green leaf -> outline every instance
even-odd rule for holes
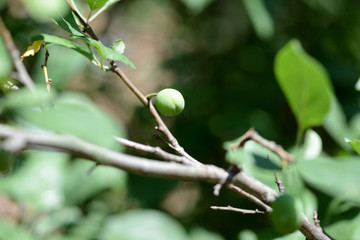
[[[115,122],[113,118],[106,114],[92,103],[86,96],[74,93],[64,93],[51,104],[46,105],[42,108],[31,108],[13,109],[19,118],[26,122],[42,128],[54,131],[60,133],[66,133],[74,135],[92,143],[111,149],[118,150],[120,146],[113,140],[113,136],[124,136],[125,132],[122,127],[122,126]]]
[[[181,0],[181,1],[189,10],[192,14],[196,15],[200,13],[210,4],[215,0]]]
[[[32,236],[30,232],[23,227],[18,225],[11,221],[6,219],[1,219],[0,222],[0,239],[12,239],[31,240],[35,240],[36,238]]]
[[[112,49],[113,49],[118,52],[118,53],[123,54],[125,50],[125,45],[123,41],[122,40],[119,40],[115,41],[112,47]]]
[[[330,99],[329,94],[332,90],[331,84],[327,73],[320,63],[306,53],[298,40],[292,40],[287,44],[277,53],[274,69],[277,80],[298,122],[299,128],[303,132],[307,127],[318,126],[322,124],[326,115],[330,108]]]
[[[188,238],[185,230],[176,220],[162,212],[153,210],[133,210],[122,214],[111,217],[109,217],[98,237],[99,239],[106,240],[120,239],[127,240],[187,240]],[[141,226],[141,230],[139,230],[139,226]]]
[[[109,1],[107,0],[87,0],[87,2],[91,10],[94,10],[101,7]]]
[[[360,154],[360,140],[356,139],[355,140],[351,140],[353,141],[349,140],[347,141],[358,154]]]
[[[0,101],[0,112],[17,109],[24,108],[28,108],[37,107],[42,105],[50,101],[54,98],[54,94],[53,93],[49,94],[44,88],[35,88],[34,90],[26,89],[28,88],[24,88],[17,91],[8,93],[4,99],[3,97]]]
[[[0,74],[0,78],[9,75],[12,69],[12,61],[4,41],[3,42],[3,38],[0,36]]]
[[[58,20],[53,19],[54,22],[63,29],[67,32],[77,36],[85,36],[85,35],[80,29],[76,22],[74,14],[72,12],[65,17],[67,18],[62,17],[60,18],[62,19]]]
[[[198,227],[194,227],[196,228],[191,229],[190,234],[189,233],[190,237],[189,240],[224,240],[224,239],[220,234],[213,232],[211,232],[203,228]]]
[[[322,157],[308,161],[298,161],[296,164],[297,169],[304,180],[310,185],[320,191],[334,197],[339,197],[344,200],[353,201],[360,204],[360,188],[357,186],[360,181],[360,176],[358,173],[358,169],[360,169],[360,159],[352,157],[343,159],[337,158],[330,158]]]
[[[69,49],[71,49],[81,54],[90,60],[90,61],[95,60],[93,56],[89,51],[89,50],[85,48],[79,44],[73,41],[55,35],[45,34],[40,34],[42,35],[38,35],[32,38],[33,42],[35,40],[43,40],[48,44],[52,44],[68,48]]]
[[[243,2],[245,9],[250,19],[250,21],[258,37],[264,40],[270,39],[273,36],[274,32],[274,24],[272,19],[271,16],[266,8],[265,4],[263,0],[245,0],[241,1]]]
[[[66,185],[65,190],[66,202],[71,205],[84,203],[83,202],[90,199],[96,194],[107,189],[116,189],[117,192],[126,190],[126,184],[127,174],[124,172],[114,168],[106,166],[98,166],[90,173],[92,174],[87,174],[88,170],[95,165],[93,164],[95,163],[85,160],[78,159],[72,163],[67,171]]]
[[[126,57],[115,50],[111,48],[109,48],[105,46],[99,42],[95,40],[85,36],[74,36],[75,38],[80,39],[89,44],[93,45],[99,54],[101,58],[101,62],[102,61],[105,59],[113,60],[116,61],[120,61],[128,65],[134,69],[136,69],[135,65]]]
[[[329,226],[325,227],[325,231],[334,239],[357,239],[360,235],[360,214],[359,214],[354,218],[349,220],[345,220],[339,221]]]
[[[31,203],[32,207],[36,212],[40,212],[53,210],[63,206],[65,202],[63,191],[64,182],[66,174],[67,161],[69,157],[67,154],[54,152],[49,152],[33,151],[28,154],[20,169],[18,169],[15,173],[4,178],[0,181],[0,190],[7,193],[16,200]]]
[[[306,132],[304,137],[303,156],[304,159],[308,160],[316,158],[321,154],[322,150],[322,141],[320,137],[314,130],[310,129],[309,128]]]
[[[343,140],[346,138],[353,138],[357,135],[354,129],[349,128],[345,114],[339,102],[334,95],[335,94],[330,94],[331,102],[331,106],[329,111],[325,117],[323,124],[323,126],[331,137],[332,137],[337,144],[346,150],[350,150],[352,148]]]

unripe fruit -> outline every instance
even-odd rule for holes
[[[284,234],[291,233],[298,229],[301,224],[301,205],[299,201],[292,196],[288,194],[284,194],[276,199],[271,205],[273,210],[270,214],[270,220],[274,229],[280,233]]]
[[[155,105],[159,112],[166,116],[175,116],[179,114],[183,111],[185,104],[184,98],[180,92],[174,89],[168,88],[161,90],[156,96]]]

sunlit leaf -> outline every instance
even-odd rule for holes
[[[87,2],[91,10],[94,10],[103,6],[108,0],[87,0]]]
[[[215,0],[181,0],[181,2],[183,2],[193,15],[194,14],[198,14],[202,12],[210,3],[214,1]]]
[[[304,159],[308,160],[313,159],[317,157],[321,154],[322,150],[322,141],[320,137],[314,130],[310,129],[308,129],[305,134],[304,141],[303,155]]]
[[[347,140],[346,142],[350,144],[355,151],[359,154],[360,154],[360,140],[356,139],[354,140]]]
[[[265,40],[270,38],[273,36],[274,32],[274,24],[272,19],[271,16],[266,8],[265,4],[263,0],[242,0],[243,3],[247,13],[250,19],[250,21],[256,33],[259,37],[260,38]]]
[[[176,220],[162,212],[153,210],[134,210],[108,218],[102,230],[99,235],[99,239],[106,240],[120,239],[133,240],[188,240],[188,237],[184,228]],[[141,230],[139,232],[139,226],[141,226]]]
[[[92,103],[93,102],[84,95],[73,93],[65,93],[49,104],[45,105],[41,108],[30,108],[14,109],[15,114],[24,121],[39,127],[61,133],[66,133],[71,134],[90,142],[101,146],[116,150],[119,150],[119,145],[113,140],[113,136],[124,136],[125,132],[120,124],[116,123],[113,118],[105,113]]]
[[[277,54],[274,67],[276,78],[297,120],[300,130],[304,130],[309,127],[322,125],[325,115],[326,115],[330,108],[330,99],[329,94],[332,90],[328,74],[322,65],[304,51],[299,41],[297,40],[292,40],[282,48]]]
[[[329,111],[326,115],[324,119],[323,126],[331,137],[332,137],[337,144],[343,148],[347,150],[351,149],[349,145],[343,141],[346,138],[355,138],[356,134],[354,130],[349,128],[345,113],[341,106],[339,102],[334,95],[335,94],[330,94],[331,102],[331,106]]]
[[[73,13],[69,14],[65,17],[61,17],[61,19],[57,20],[53,19],[54,22],[63,29],[67,32],[72,34],[73,35],[84,36],[84,33],[82,32],[81,31],[75,20]]]
[[[360,214],[359,214],[354,218],[352,219],[339,221],[329,226],[325,227],[325,231],[334,239],[357,239],[360,235]]]
[[[13,174],[1,180],[0,185],[0,190],[6,193],[17,200],[32,203],[32,208],[36,211],[48,211],[56,209],[62,206],[65,202],[63,191],[64,182],[66,174],[66,168],[68,155],[63,153],[49,152],[43,152],[37,151],[29,153],[20,169]],[[19,186],[23,186],[20,189]]]
[[[99,166],[94,169],[90,174],[87,173],[92,166],[95,164],[89,161],[78,159],[71,164],[67,172],[67,177],[66,181],[65,190],[66,202],[69,204],[80,204],[90,199],[96,194],[107,189],[116,189],[118,193],[121,191],[126,189],[126,184],[127,174],[124,172],[114,168],[107,166]]]
[[[80,39],[89,44],[93,45],[99,54],[101,58],[101,62],[102,61],[105,59],[113,60],[116,61],[120,61],[128,65],[134,69],[136,69],[135,65],[126,57],[115,50],[111,48],[109,48],[105,46],[99,42],[95,40],[85,36],[74,36],[75,38]]]
[[[190,236],[189,240],[224,240],[224,239],[220,234],[213,232],[211,232],[203,228],[197,227],[192,229],[191,230],[189,234]]]
[[[7,94],[6,98],[2,98],[0,101],[0,112],[6,111],[10,110],[10,111],[18,109],[38,107],[47,103],[53,100],[54,96],[54,94],[49,94],[42,88],[36,88],[32,90],[25,88],[27,89],[23,89],[16,91]]]
[[[125,50],[125,45],[123,41],[122,40],[119,40],[115,41],[112,47],[112,49],[113,49],[118,52],[118,53],[123,54]]]
[[[40,39],[44,40],[47,44],[52,44],[68,48],[76,51],[84,56],[90,60],[93,60],[94,58],[87,48],[85,48],[79,44],[73,41],[69,40],[65,38],[54,35],[46,34],[43,34],[33,37],[33,39]]]
[[[37,40],[33,42],[32,45],[28,46],[27,50],[21,55],[21,61],[23,61],[23,59],[30,56],[34,56],[36,52],[37,53],[39,51],[41,46],[44,45],[44,47],[46,47],[45,42],[44,40]]]
[[[318,190],[327,194],[333,197],[338,197],[344,200],[353,201],[360,204],[360,188],[357,186],[360,181],[360,176],[358,173],[358,169],[360,169],[360,159],[355,157],[349,158],[330,158],[323,157],[309,161],[298,161],[296,166],[302,177],[307,183]]]

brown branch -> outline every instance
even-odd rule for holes
[[[188,165],[193,165],[194,163],[187,158],[183,156],[181,156],[169,153],[165,151],[159,147],[155,147],[138,143],[130,140],[118,137],[113,138],[121,144],[130,149],[132,149],[136,151],[145,153],[153,155],[161,158],[168,161],[180,163]],[[204,164],[198,163],[194,164],[198,164],[202,165]]]
[[[278,155],[282,161],[291,162],[295,161],[294,160],[293,156],[283,149],[282,146],[278,145],[275,142],[267,140],[257,133],[254,128],[250,128],[241,138],[239,143],[231,146],[232,149],[236,149],[240,147],[243,147],[246,142],[250,140],[252,140],[256,142]]]
[[[6,125],[0,124],[0,139],[3,139],[2,146],[4,150],[18,152],[25,149],[38,148],[61,151],[68,153],[74,156],[84,158],[92,161],[100,165],[106,165],[115,167],[130,172],[150,176],[172,178],[180,180],[203,181],[216,184],[222,182],[230,176],[224,169],[211,165],[187,165],[171,162],[166,162],[143,158],[133,156],[113,151],[87,142],[71,135],[62,135],[45,132],[36,132],[17,129]],[[246,192],[251,195],[255,195],[255,198],[247,198],[253,202],[257,197],[261,202],[266,203],[274,201],[277,195],[275,191],[252,177],[247,175],[243,170],[232,177],[232,183],[226,187],[240,194]],[[299,229],[308,239],[329,240],[327,236],[303,215],[303,222]],[[258,200],[256,205],[263,206]]]
[[[304,214],[302,217],[302,224],[299,229],[304,236],[306,236],[306,239],[309,240],[331,240],[331,238],[327,236],[327,235],[323,233],[322,229],[316,226],[312,223],[309,220]]]
[[[232,184],[230,184],[226,187],[228,188],[239,194],[244,197],[260,206],[264,208],[267,213],[268,211],[268,213],[272,211],[272,208],[253,195],[252,195],[238,187]]]
[[[9,52],[12,59],[13,64],[15,67],[19,75],[19,79],[18,80],[25,86],[30,89],[34,89],[34,84],[26,69],[24,65],[21,61],[20,54],[18,50],[15,45],[11,35],[9,31],[6,27],[1,17],[0,18],[0,33],[4,40],[7,48]]]
[[[211,206],[211,209],[216,210],[222,210],[229,211],[240,212],[244,214],[265,214],[266,212],[258,210],[259,209],[252,210],[236,208],[229,206],[225,207],[219,206]]]

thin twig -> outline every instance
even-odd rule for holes
[[[264,138],[256,132],[254,128],[250,128],[240,139],[240,142],[231,146],[232,149],[236,149],[243,146],[247,141],[252,140],[258,143],[273,152],[279,156],[282,161],[290,162],[294,162],[294,157],[282,148],[282,146],[278,145],[273,141],[270,141]]]
[[[6,27],[1,17],[0,18],[0,32],[5,42],[7,48],[9,52],[12,59],[13,64],[15,67],[19,75],[19,81],[25,86],[30,89],[34,89],[34,84],[26,69],[24,65],[20,60],[20,54],[18,50],[15,45],[11,35],[9,31]]]
[[[219,206],[211,206],[211,209],[216,210],[222,210],[229,211],[240,212],[244,214],[266,214],[266,212],[258,210],[259,209],[252,210],[236,208],[229,206],[225,207]]]
[[[252,202],[253,202],[258,205],[265,209],[265,211],[269,213],[270,212],[272,211],[272,208],[266,204],[258,198],[251,194],[250,194],[239,187],[234,185],[235,184],[230,184],[226,187],[234,191]]]
[[[183,156],[179,156],[174,154],[169,153],[165,151],[159,147],[155,147],[139,143],[122,138],[118,137],[114,137],[115,140],[123,145],[128,148],[137,151],[153,155],[161,158],[167,161],[170,161],[184,164],[189,165],[193,165],[194,163]]]

